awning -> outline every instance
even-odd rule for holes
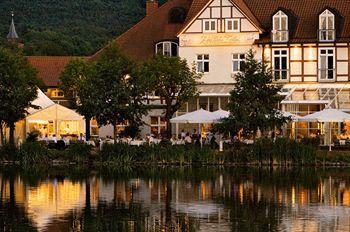
[[[233,84],[201,84],[197,86],[199,93],[200,91],[200,96],[208,97],[211,96],[219,96],[226,97],[230,96],[230,92],[231,92],[233,88]]]
[[[319,83],[317,84],[288,84],[284,85],[280,93],[281,95],[285,96],[284,100],[281,103],[286,105],[291,104],[313,104],[324,105],[328,108],[349,108],[350,104],[350,84],[332,83]]]

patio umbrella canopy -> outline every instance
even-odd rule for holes
[[[305,116],[299,119],[299,121],[306,122],[316,122],[327,123],[329,128],[329,151],[333,150],[332,149],[332,138],[331,127],[331,123],[336,122],[334,123],[341,122],[350,121],[350,114],[349,114],[337,109],[324,109],[324,110]],[[326,137],[325,140],[326,142]]]
[[[222,119],[228,118],[230,114],[228,111],[222,110],[218,110],[214,112],[213,113],[216,119],[216,121],[220,121]]]
[[[350,121],[350,114],[344,112],[340,110],[334,109],[324,109],[324,110],[305,116],[300,118],[299,121],[306,122],[339,122]]]
[[[202,109],[182,115],[174,118],[170,120],[172,124],[173,123],[182,123],[205,124],[209,124],[214,122],[215,120],[216,122],[216,117],[214,113]]]

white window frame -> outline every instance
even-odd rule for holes
[[[217,27],[218,27],[217,23],[217,19],[205,19],[207,20],[203,20],[203,32],[206,33],[216,33],[217,31]],[[209,23],[209,28],[207,31],[206,27],[206,23]],[[216,25],[215,26],[215,28],[212,28],[212,25]],[[214,21],[214,24],[213,23]]]
[[[162,121],[161,119],[165,117],[159,116],[151,116],[151,120],[150,127],[152,133],[152,127],[156,127],[157,129],[158,134],[162,134],[161,133],[162,130],[160,129],[164,128],[166,132],[167,126],[166,122],[165,121],[162,125]],[[152,118],[157,118],[158,122],[157,120],[157,124],[152,124]]]
[[[323,47],[318,49],[318,78],[319,82],[334,82],[336,79],[336,61],[335,52],[335,48],[329,47]],[[321,61],[321,57],[324,56],[328,57],[328,56],[332,55],[333,57],[333,69],[329,69],[328,66],[328,59],[326,59],[327,70],[325,78],[322,78],[322,70],[323,72]],[[333,72],[333,78],[331,79],[328,78],[329,74],[329,70],[332,70]],[[326,50],[326,54],[321,54],[322,49],[323,50]],[[332,52],[332,54],[329,54],[330,49]]]
[[[319,15],[319,41],[324,42],[330,42],[335,40],[335,16],[332,12],[327,9],[324,12]],[[323,27],[322,26],[322,18],[325,18],[326,22],[326,24],[325,28]],[[332,19],[333,21],[332,28],[329,28],[329,20]],[[323,38],[324,37],[326,38]]]
[[[272,52],[272,69],[273,75],[272,73],[275,82],[288,82],[289,80],[289,49],[285,48],[281,49],[273,49]],[[279,57],[279,61],[280,65],[279,69],[275,69],[275,58],[276,56]],[[286,66],[286,69],[282,69],[282,59],[285,58],[287,63]],[[280,77],[281,78],[277,79],[275,77],[275,73],[278,72]],[[282,79],[283,74],[281,73],[286,72],[286,78],[284,79]],[[275,54],[276,51],[280,51],[280,54]],[[286,52],[286,54],[282,54],[282,50]]]
[[[240,32],[240,19],[226,19],[225,22],[225,31],[228,32]],[[233,23],[232,24],[232,29],[229,29],[228,26],[229,22]],[[237,27],[238,28],[234,29],[234,23],[237,22]]]
[[[273,16],[272,20],[273,28],[272,32],[273,42],[277,42],[281,43],[284,42],[288,42],[289,38],[289,26],[288,17],[283,11],[279,11]],[[286,19],[286,28],[282,28],[282,20],[285,19]],[[277,18],[279,22],[279,26],[275,25],[275,19]],[[285,34],[286,39],[284,40],[282,39],[284,34]]]
[[[232,53],[231,57],[232,59],[232,69],[231,69],[233,74],[237,74],[237,73],[241,72],[241,62],[244,61],[245,61],[246,55],[245,53]],[[234,64],[236,61],[238,65],[237,64],[238,70],[234,70],[235,65]],[[236,56],[237,54],[238,58],[233,57]],[[244,56],[242,59],[241,56]]]
[[[169,57],[175,56],[172,53],[172,45],[176,45],[177,49],[177,54],[178,56],[179,48],[179,47],[177,43],[170,41],[161,41],[163,42],[158,42],[155,46],[155,54],[158,54],[158,46],[161,45],[162,45],[162,54],[160,55],[166,56],[171,56]],[[169,55],[166,54],[165,51],[166,46],[170,46],[168,47],[170,48]]]
[[[196,57],[196,67],[197,73],[209,73],[210,71],[210,55],[208,54],[197,54]],[[205,64],[206,63],[208,63],[208,71],[206,71],[204,70]],[[205,56],[209,57],[206,60]],[[198,67],[202,67],[201,69]],[[202,58],[199,58],[200,57]]]

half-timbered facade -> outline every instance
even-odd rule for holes
[[[328,107],[339,108],[350,112],[350,86],[349,82],[350,58],[350,0],[297,0],[293,1],[281,0],[169,0],[157,9],[157,0],[148,0],[148,9],[152,9],[143,20],[121,36],[115,40],[125,53],[138,62],[142,62],[157,53],[172,56],[179,56],[187,61],[190,66],[194,65],[203,76],[198,87],[201,93],[199,97],[189,102],[180,109],[177,115],[203,108],[212,111],[225,108],[228,102],[229,93],[233,86],[234,80],[247,51],[252,48],[255,52],[256,58],[262,60],[270,65],[276,83],[283,85],[282,94],[286,97],[281,103],[281,109],[300,115],[305,115]],[[145,119],[152,127],[145,132],[161,132],[164,128],[161,109],[150,113]],[[303,125],[306,133],[310,133],[312,125]],[[91,58],[95,59],[99,56],[99,52]],[[182,129],[177,124],[176,129]]]

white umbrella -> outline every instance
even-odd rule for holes
[[[340,110],[334,109],[324,109],[324,110],[305,116],[300,118],[299,121],[306,122],[320,122],[329,123],[329,146],[329,151],[331,151],[331,125],[330,123],[335,122],[341,122],[350,121],[350,114],[344,112]]]
[[[182,115],[174,118],[169,121],[172,123],[182,123],[205,124],[209,124],[214,122],[216,118],[214,114],[211,112],[202,109]]]
[[[340,110],[334,109],[324,109],[324,110],[305,116],[300,118],[299,121],[308,122],[339,122],[350,121],[350,114],[344,112]]]
[[[292,121],[298,121],[301,117],[297,115],[293,114],[289,112],[283,111],[278,111],[285,117],[290,117]]]
[[[230,112],[223,110],[219,109],[221,110],[218,110],[214,112],[213,113],[216,119],[216,121],[220,121],[222,119],[228,118],[230,114]]]

